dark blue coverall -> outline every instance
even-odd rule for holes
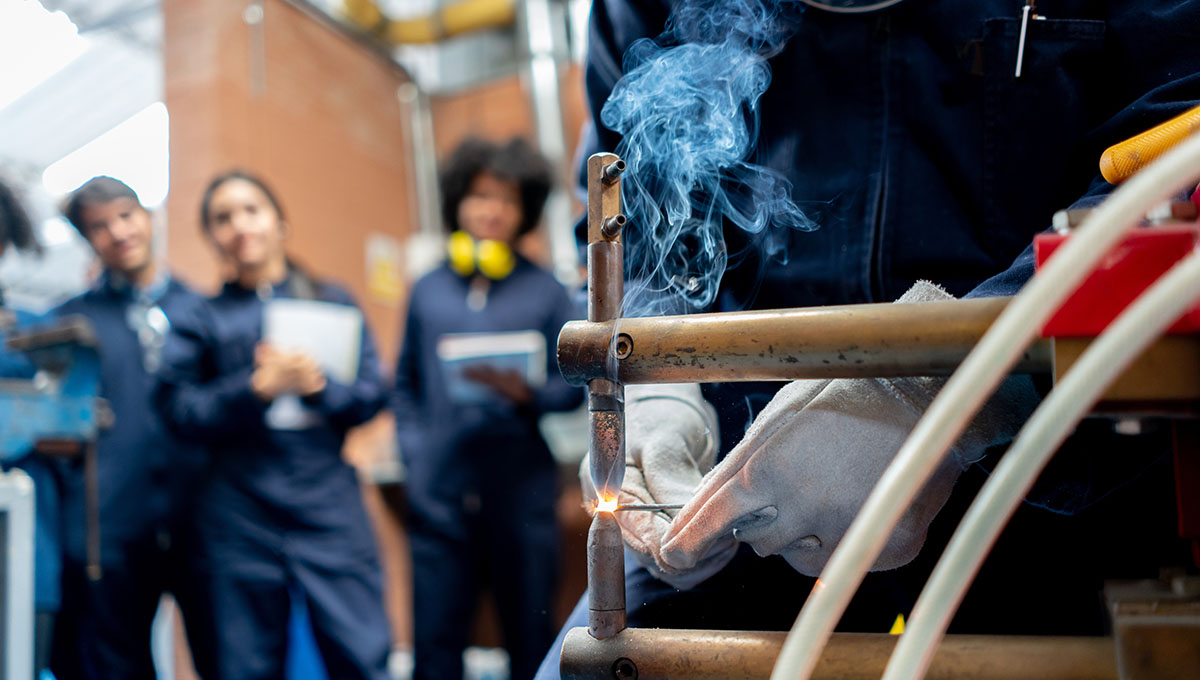
[[[204,444],[211,458],[211,471],[198,494],[196,515],[205,571],[208,575],[216,643],[216,677],[224,679],[283,678],[291,591],[299,592],[307,606],[316,640],[330,677],[384,679],[391,639],[382,601],[381,573],[375,544],[354,470],[341,459],[347,430],[372,418],[384,406],[387,394],[372,341],[364,325],[356,380],[348,385],[328,377],[325,390],[302,401],[320,415],[318,424],[303,430],[270,430],[263,420],[268,406],[249,389],[256,345],[261,341],[264,300],[301,297],[354,307],[354,302],[346,292],[292,270],[286,280],[259,293],[231,283],[192,316],[173,320],[161,371],[161,406],[179,435]]]
[[[558,371],[554,350],[560,328],[567,320],[578,317],[563,287],[549,274],[521,256],[509,277],[491,282],[484,307],[472,310],[467,301],[469,281],[443,265],[417,281],[412,293],[396,375],[395,407],[411,512],[410,535],[414,575],[415,679],[452,680],[462,677],[462,658],[480,589],[489,585],[496,600],[514,678],[530,678],[553,637],[553,597],[557,579],[559,542],[555,517],[556,465],[537,427],[540,414],[571,409],[582,403],[582,390],[567,385]],[[540,330],[546,341],[547,381],[534,390],[533,404],[519,407],[501,396],[480,404],[457,404],[451,400],[436,349],[438,338],[447,333],[515,331]]]
[[[177,280],[164,277],[145,291],[138,291],[106,274],[89,290],[57,307],[55,315],[82,315],[88,319],[96,333],[101,364],[100,393],[115,415],[112,427],[102,431],[97,446],[101,579],[93,581],[86,576],[87,508],[82,458],[63,463],[62,517],[64,530],[64,609],[57,626],[53,668],[60,680],[71,678],[155,678],[150,646],[151,624],[164,591],[174,595],[186,617],[189,640],[202,672],[209,655],[200,620],[208,612],[201,585],[191,564],[194,553],[192,499],[205,464],[204,450],[170,433],[154,403],[157,369],[167,328],[160,325],[157,331],[148,324],[146,315],[162,313],[168,321],[191,314],[204,300]]]
[[[932,279],[957,296],[1012,295],[1032,275],[1031,238],[1050,224],[1052,212],[1111,192],[1096,168],[1103,149],[1200,103],[1200,3],[1157,1],[1099,3],[1077,0],[1037,3],[1042,19],[1029,22],[1022,76],[1014,79],[1022,3],[1015,0],[909,0],[881,11],[855,15],[827,13],[795,2],[778,3],[796,32],[769,61],[773,80],[761,99],[758,142],[749,160],[780,172],[793,183],[792,198],[819,227],[813,232],[775,231],[754,236],[726,227],[730,263],[712,311],[892,301],[919,279]],[[1163,436],[1115,441],[1068,444],[1058,458],[1074,462],[1046,492],[1047,506],[1080,511],[1070,518],[1026,506],[1019,512],[966,600],[952,631],[1101,634],[1105,615],[1097,593],[1102,577],[1153,574],[1186,547],[1175,538],[1169,460],[1145,452],[1163,450]],[[756,559],[746,547],[726,571],[683,594],[631,566],[627,580],[631,625],[700,628],[787,629],[811,587],[811,580],[795,573],[779,558]],[[622,57],[636,40],[661,35],[670,10],[666,1],[597,0],[593,5],[585,79],[592,121],[581,152],[616,151],[620,136],[600,123],[600,110],[622,73]],[[917,561],[902,569],[869,576],[842,624],[848,629],[884,631],[899,612],[907,612],[944,543],[986,473],[975,467],[964,474]],[[704,385],[720,416],[723,452],[728,451],[780,384]],[[1110,543],[1112,535],[1134,535],[1151,550],[1121,551]],[[762,258],[765,239],[783,239],[786,262]],[[557,677],[557,645],[537,677]],[[636,249],[637,225],[626,231],[626,250]],[[583,625],[584,604],[568,625]]]

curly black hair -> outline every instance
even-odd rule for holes
[[[36,238],[30,218],[17,199],[12,189],[0,181],[0,250],[11,244],[21,251],[36,253],[40,253],[42,249]]]
[[[94,206],[104,205],[120,199],[131,199],[141,206],[141,202],[134,190],[125,183],[110,176],[101,175],[92,178],[73,191],[68,197],[62,208],[63,216],[78,230],[80,234],[87,238],[86,226],[83,222],[83,213],[86,208]]]
[[[500,143],[469,137],[446,159],[441,176],[442,212],[445,228],[450,232],[458,230],[458,207],[467,195],[473,181],[484,172],[504,180],[515,182],[519,188],[522,207],[522,219],[517,235],[527,234],[537,226],[553,183],[551,167],[548,161],[525,140],[519,137]]]

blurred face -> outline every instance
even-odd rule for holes
[[[221,255],[241,271],[259,268],[282,261],[284,254],[283,246],[285,225],[266,194],[253,183],[239,179],[232,179],[221,184],[212,194],[210,205],[208,230]]]
[[[472,182],[466,195],[458,206],[458,221],[461,229],[477,240],[489,239],[510,243],[514,241],[523,218],[519,186],[516,182],[502,179],[490,173],[485,172],[477,176]]]
[[[149,213],[133,198],[120,198],[107,203],[86,206],[81,212],[82,231],[106,269],[132,276],[145,269],[152,261],[152,223]]]

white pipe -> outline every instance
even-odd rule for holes
[[[953,615],[984,558],[1050,458],[1104,391],[1145,349],[1200,298],[1200,250],[1184,258],[1116,319],[1083,355],[1030,418],[965,515],[918,600],[910,620],[888,664],[883,680],[923,677]]]
[[[34,599],[35,577],[35,488],[31,479],[19,468],[6,472],[0,472],[0,522],[6,523],[6,543],[0,546],[0,559],[4,564],[4,576],[0,581],[0,615],[4,622],[0,648],[0,678],[32,678],[35,674],[34,660],[35,654],[35,612]]]
[[[1200,135],[1194,135],[1119,187],[1056,253],[1012,301],[936,397],[877,484],[827,564],[785,642],[771,680],[809,678],[825,644],[857,588],[886,543],[897,522],[956,439],[1049,318],[1076,289],[1110,248],[1156,203],[1167,198],[1183,184],[1184,175],[1193,180],[1200,171]]]

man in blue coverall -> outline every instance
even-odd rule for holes
[[[414,569],[415,679],[450,680],[463,677],[462,655],[480,590],[487,585],[496,599],[513,678],[530,678],[553,635],[553,599],[558,570],[558,531],[555,515],[557,468],[538,427],[539,417],[546,412],[570,410],[582,403],[582,390],[566,385],[557,368],[554,349],[559,328],[577,315],[564,288],[548,273],[512,249],[517,239],[537,226],[552,181],[548,165],[524,140],[504,144],[468,139],[447,159],[442,176],[443,218],[450,235],[449,261],[420,279],[413,288],[396,375],[395,407],[410,504],[410,538]],[[515,333],[534,338],[544,382],[537,384],[525,370],[504,370],[481,359],[469,373],[470,387],[450,373],[453,365],[439,348],[440,343],[465,333],[489,334],[495,344]]]
[[[88,526],[84,475],[80,464],[65,465],[63,487],[64,563],[64,614],[56,635],[53,667],[58,678],[155,678],[150,643],[151,624],[164,593],[172,593],[187,618],[189,636],[198,669],[204,673],[209,656],[199,619],[207,610],[193,569],[192,498],[205,462],[202,450],[169,432],[153,402],[157,370],[170,321],[201,303],[201,298],[172,276],[154,255],[153,219],[130,187],[113,177],[98,176],[83,184],[68,197],[62,213],[92,247],[104,270],[91,289],[57,307],[56,315],[84,315],[96,332],[101,364],[100,393],[114,412],[113,426],[101,432],[98,445],[100,577],[91,579],[85,569]]]
[[[1032,274],[1031,240],[1060,208],[1096,200],[1113,189],[1098,176],[1096,161],[1106,147],[1172,117],[1200,101],[1200,51],[1191,35],[1200,23],[1200,4],[1169,2],[1102,4],[1074,1],[1040,3],[1022,31],[1021,3],[999,0],[965,3],[937,0],[890,3],[830,2],[835,6],[885,4],[876,11],[845,13],[803,2],[744,1],[736,3],[599,0],[593,5],[585,79],[592,118],[582,155],[604,150],[630,157],[649,154],[639,123],[658,113],[634,106],[641,100],[676,105],[679,88],[665,90],[649,76],[691,44],[689,70],[669,83],[686,83],[720,65],[701,59],[741,40],[740,58],[752,52],[758,87],[740,110],[758,139],[722,173],[740,163],[777,180],[773,191],[737,193],[733,198],[769,198],[804,215],[751,233],[736,227],[755,206],[720,211],[729,266],[718,288],[687,311],[726,311],[898,300],[922,278],[944,287],[917,286],[918,299],[1014,294]],[[901,441],[936,389],[920,388],[916,406],[879,393],[875,382],[844,380],[821,385],[792,383],[766,415],[793,435],[759,478],[775,480],[802,478],[829,493],[810,495],[784,486],[721,495],[732,521],[712,526],[671,527],[670,522],[620,516],[627,541],[630,626],[787,629],[814,582],[819,569],[845,526],[810,536],[765,512],[734,517],[745,497],[760,493],[780,517],[851,517],[896,449],[876,450],[844,419],[836,432],[802,427],[838,404],[849,420],[859,408],[886,425],[889,442]],[[1105,577],[1153,576],[1159,566],[1186,561],[1186,546],[1175,537],[1169,457],[1130,452],[1166,451],[1162,431],[1117,442],[1103,422],[1081,424],[985,565],[952,631],[1100,634],[1105,624],[1098,588]],[[629,471],[622,491],[647,502],[688,503],[715,456],[731,451],[779,384],[722,384],[678,387],[668,399],[641,400],[638,389],[627,390]],[[898,613],[908,612],[948,533],[987,473],[977,462],[990,445],[1003,442],[1030,407],[1028,391],[974,428],[976,446],[948,460],[945,476],[926,497],[928,511],[908,528],[913,541],[890,547],[861,589],[841,625],[849,630],[886,631]],[[643,213],[631,216],[626,252],[654,249],[637,223],[654,222]],[[633,178],[653,186],[672,164],[657,158]],[[850,476],[829,460],[869,460],[876,474]],[[693,123],[724,101],[713,96],[679,120]],[[1147,551],[1114,548],[1111,536],[1136,536]],[[703,204],[714,196],[712,186],[691,185],[683,193]],[[556,677],[561,637],[537,677]],[[704,452],[705,431],[719,430],[719,451]],[[586,626],[582,605],[567,624]],[[699,298],[686,289],[674,289],[677,300]]]

